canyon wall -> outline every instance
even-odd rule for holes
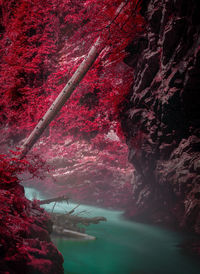
[[[200,233],[200,115],[200,18],[199,14],[200,2],[193,0],[143,0],[141,12],[146,21],[146,29],[143,34],[135,39],[127,49],[129,56],[124,60],[128,65],[134,68],[134,83],[130,94],[121,114],[121,121],[129,149],[129,160],[136,169],[133,184],[133,197],[136,204],[135,209],[127,213],[136,219],[168,224],[198,233]]]

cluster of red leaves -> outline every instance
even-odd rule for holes
[[[1,87],[1,103],[0,107],[1,113],[0,117],[0,122],[9,124],[15,131],[16,135],[18,131],[21,133],[23,129],[32,128],[34,122],[39,118],[40,112],[38,113],[37,109],[45,105],[45,90],[43,86],[48,76],[53,71],[55,64],[53,57],[59,48],[55,45],[58,42],[59,28],[58,18],[52,14],[52,5],[48,2],[43,3],[37,0],[31,1],[11,1],[1,1],[1,11],[2,13],[1,22],[3,33],[0,41],[1,47],[1,75],[0,79]],[[43,101],[44,104],[38,103]]]
[[[18,177],[15,175],[27,170],[27,166],[32,167],[26,160],[20,160],[15,157],[9,157],[4,155],[0,155],[0,252],[1,256],[0,261],[0,267],[1,273],[34,273],[45,272],[52,273],[52,265],[55,259],[59,261],[60,259],[60,269],[62,266],[62,258],[58,253],[55,247],[50,242],[49,231],[51,222],[48,215],[39,206],[36,201],[32,202],[26,199],[24,195],[24,188],[19,183]]]
[[[2,154],[0,154],[0,176],[1,180],[0,183],[0,187],[6,188],[4,189],[15,187],[18,183],[19,185],[20,181],[18,177],[21,177],[20,174],[24,174],[28,173],[31,177],[28,178],[30,179],[38,177],[41,179],[44,177],[41,175],[48,171],[48,165],[46,165],[42,158],[38,155],[32,155],[30,156],[26,159],[19,159],[18,156],[21,152],[11,151],[10,156]]]
[[[0,182],[0,186],[4,188],[10,188],[16,186],[19,182],[17,175],[18,174],[23,172],[27,167],[28,162],[25,160],[20,160],[15,157],[9,157],[5,155],[0,154],[0,176],[1,180]]]

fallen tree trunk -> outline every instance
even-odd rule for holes
[[[84,227],[79,227],[80,223],[82,225],[87,226],[91,224],[97,224],[101,221],[106,221],[106,217],[94,217],[90,218],[86,217],[82,217],[75,215],[70,215],[68,212],[67,214],[51,213],[51,219],[53,223],[53,234],[58,236],[70,238],[89,239],[93,240],[96,238],[95,237],[85,234],[85,230]]]
[[[55,236],[59,236],[60,238],[60,236],[65,237],[71,239],[71,238],[74,239],[91,240],[95,240],[96,238],[96,237],[86,234],[87,233],[82,233],[80,232],[67,229],[59,230],[61,231],[57,230],[54,229],[53,233]]]
[[[81,238],[86,239],[88,235],[84,234],[85,230],[83,227],[79,227],[79,224],[86,226],[87,226],[91,224],[97,224],[102,221],[106,221],[108,220],[104,217],[100,216],[94,217],[83,217],[76,215],[72,215],[75,211],[80,205],[78,204],[71,210],[64,214],[58,213],[54,213],[53,211],[50,213],[51,219],[53,223],[53,233],[57,235],[64,236],[68,237],[66,236],[68,235],[73,238],[73,234],[76,238]],[[68,197],[64,196],[59,196],[61,197],[52,198],[38,201],[39,205],[49,204],[50,203],[55,202],[68,201],[69,199]],[[83,235],[79,235],[72,232],[76,232],[81,234]],[[91,236],[91,239],[94,239],[96,237]]]
[[[73,223],[75,225],[80,224],[88,226],[90,224],[97,224],[101,221],[106,221],[106,218],[101,216],[95,217],[81,217],[77,215],[63,214],[55,213],[51,213],[51,216],[52,220],[56,225],[63,226],[63,227],[69,223]]]
[[[40,200],[38,201],[39,205],[48,204],[53,202],[57,202],[66,201],[68,202],[69,198],[65,196],[59,196],[61,197],[52,198],[44,200]]]
[[[92,65],[99,55],[101,51],[103,48],[103,44],[100,38],[100,36],[92,47],[87,56],[84,60],[71,78],[53,103],[47,111],[46,113],[36,126],[24,143],[21,150],[20,159],[22,159],[32,147],[36,142],[42,134],[46,128],[55,117],[62,107],[70,97],[72,93],[78,85]]]

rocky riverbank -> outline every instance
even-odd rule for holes
[[[33,202],[25,198],[24,193],[24,189],[15,179],[11,185],[0,183],[0,223],[1,221],[0,230],[0,271],[2,274],[11,273],[38,273],[59,274],[64,272],[62,264],[63,264],[63,257],[51,241],[50,235],[52,231],[52,222],[48,214],[41,208],[39,206],[37,202]]]

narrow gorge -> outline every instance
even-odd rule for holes
[[[197,274],[199,266],[195,256],[200,257],[200,36],[200,3],[196,0],[126,0],[102,1],[50,0],[42,2],[38,0],[1,0],[0,5],[0,136],[0,274],[30,273],[121,274],[137,273],[157,274],[179,274],[178,266],[183,273]],[[105,43],[104,48],[69,100],[64,105],[44,133],[24,159],[20,159],[20,150],[25,141],[57,97],[60,92],[72,77],[98,37]],[[48,199],[64,195],[71,204],[64,203],[64,210],[59,202],[48,211],[52,214],[57,205],[58,217],[63,221],[59,214],[73,212],[74,208],[81,208],[80,214],[85,214],[84,218],[95,220],[97,212],[107,215],[100,218],[107,222],[86,228],[77,228],[81,231],[91,234],[92,242],[77,241],[56,236],[51,238],[54,224],[49,214],[42,208],[34,195],[34,190],[40,198]]]

